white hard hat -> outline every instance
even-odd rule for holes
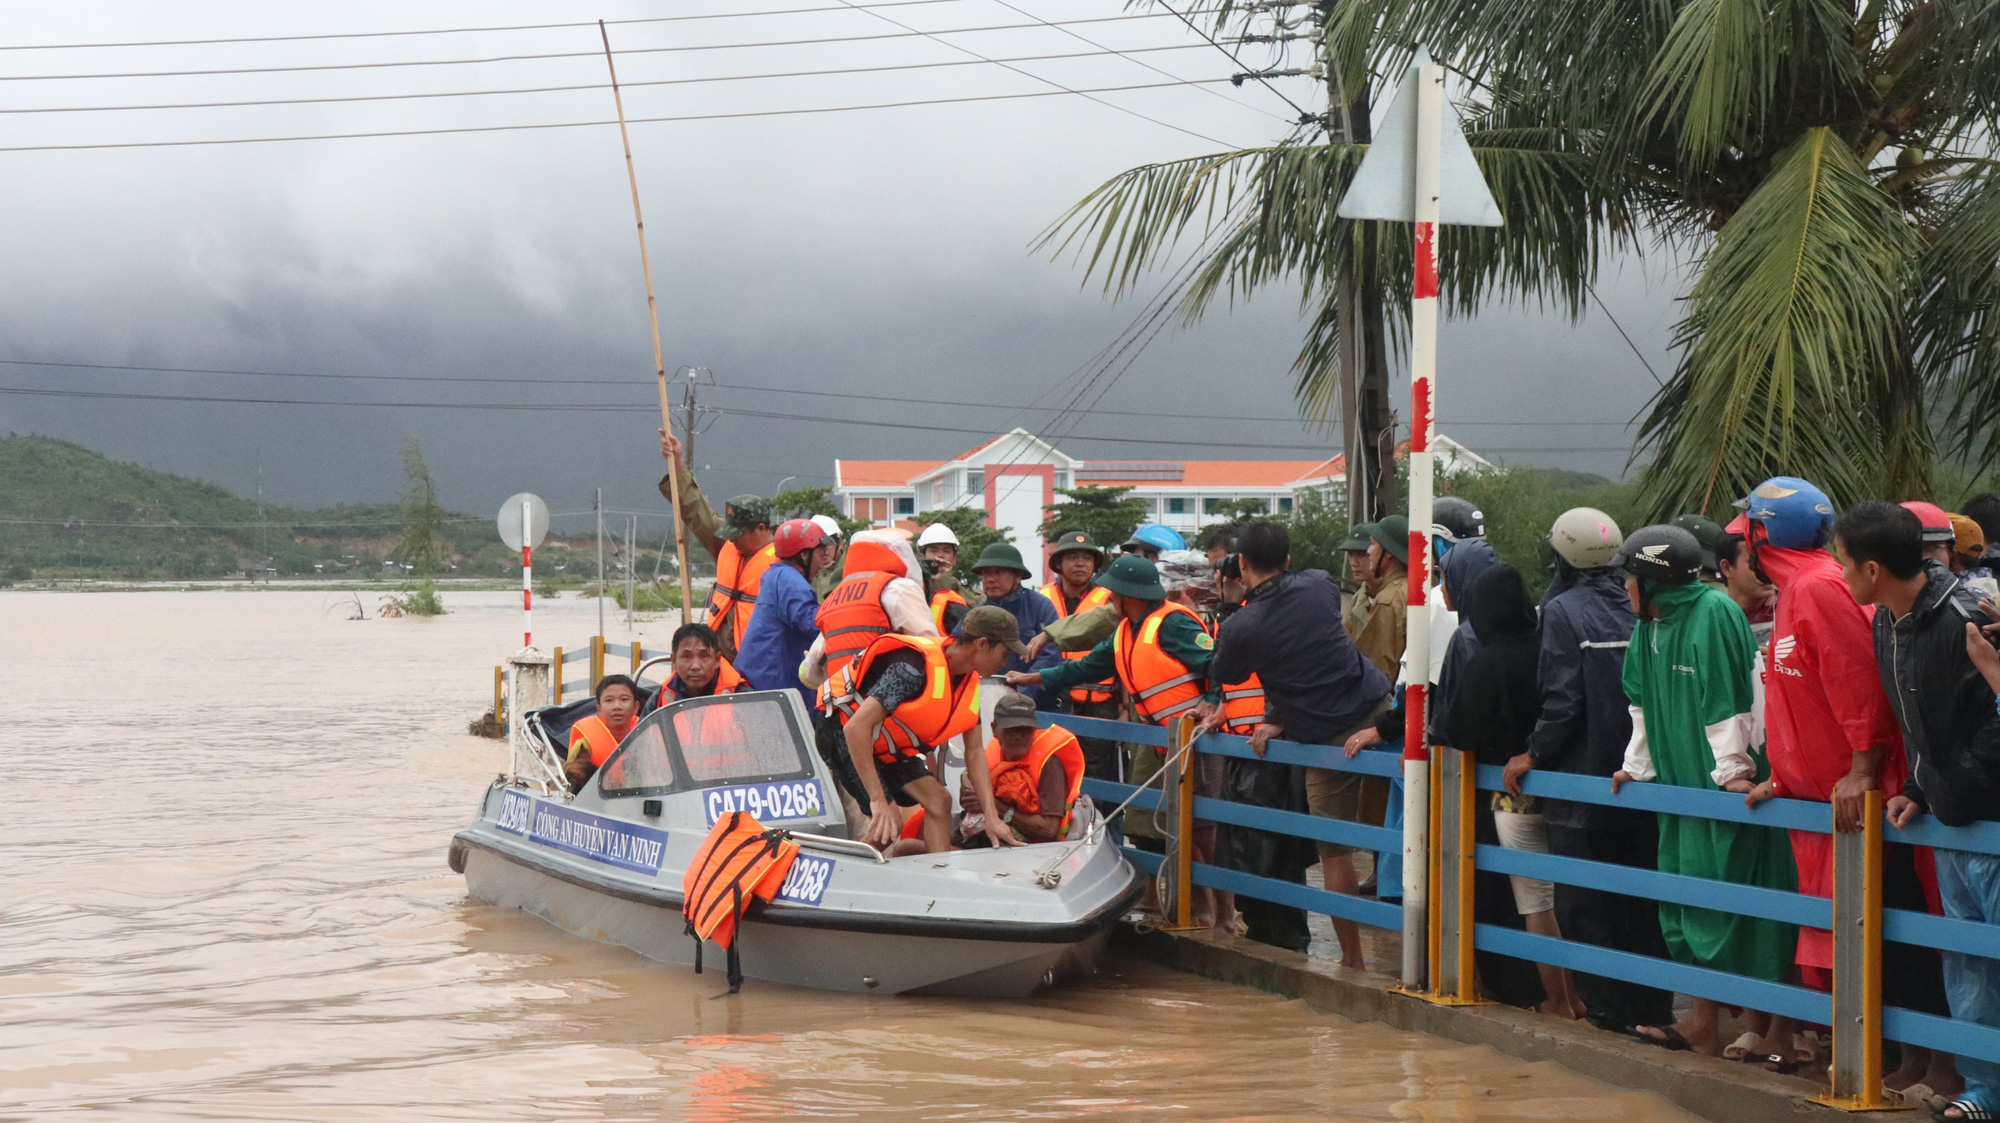
[[[810,521],[817,525],[827,537],[842,538],[842,531],[838,522],[830,516],[819,514],[811,517]]]
[[[960,543],[954,532],[943,523],[934,523],[924,529],[917,541],[918,548],[922,548],[938,544],[945,544],[957,547]]]

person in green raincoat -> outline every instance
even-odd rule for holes
[[[1623,686],[1632,705],[1633,735],[1612,791],[1625,782],[1651,782],[1742,794],[1754,803],[1766,766],[1750,743],[1754,641],[1744,613],[1723,593],[1698,582],[1702,558],[1698,541],[1686,529],[1651,525],[1627,537],[1619,558],[1639,620],[1624,661]],[[1786,834],[1776,829],[1661,812],[1657,867],[1661,872],[1789,891],[1795,890],[1796,874]],[[1661,928],[1670,956],[1677,962],[1778,982],[1790,981],[1797,936],[1793,925],[1671,902],[1660,903]],[[1669,1048],[1719,1053],[1718,1003],[1695,997],[1690,1015],[1676,1025],[1634,1027],[1641,1039]],[[1763,1039],[1751,1053],[1787,1055],[1794,1028],[1791,1018],[1773,1017]]]

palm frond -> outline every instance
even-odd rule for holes
[[[1902,302],[1920,247],[1894,207],[1831,128],[1812,129],[1780,155],[1769,176],[1720,231],[1689,297],[1690,312],[1681,327],[1682,362],[1645,421],[1640,441],[1658,453],[1646,476],[1655,517],[1709,509],[1775,473],[1811,477],[1841,502],[1877,493],[1884,484],[1879,464],[1893,436],[1907,453],[1927,450],[1921,415],[1909,417],[1911,366],[1905,340]],[[1885,409],[1916,433],[1895,433]]]

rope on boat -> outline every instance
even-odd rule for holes
[[[1191,740],[1170,755],[1155,774],[1135,787],[1134,791],[1112,811],[1098,816],[1080,839],[1042,869],[1036,872],[1035,883],[1044,889],[1055,889],[1061,884],[1061,876],[1058,867],[1079,849],[1094,842],[1099,831],[1114,817],[1124,813],[1137,796],[1158,781],[1162,781],[1191,751],[1193,744]]]

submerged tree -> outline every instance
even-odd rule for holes
[[[416,436],[406,432],[402,444],[405,485],[400,501],[403,523],[401,536],[394,549],[394,557],[421,575],[431,575],[443,571],[451,561],[453,549],[444,532],[446,513],[437,501],[435,483]]]
[[[2000,452],[2000,273],[2000,195],[1990,150],[2000,103],[2000,6],[1965,0],[1392,0],[1342,0],[1319,7],[1330,82],[1394,78],[1420,43],[1453,70],[1469,141],[1507,221],[1500,229],[1446,227],[1440,238],[1446,307],[1465,315],[1493,296],[1530,300],[1579,315],[1605,258],[1620,252],[1663,252],[1689,269],[1676,370],[1645,414],[1641,448],[1652,456],[1641,478],[1648,516],[1717,509],[1772,473],[1812,477],[1842,502],[1874,493],[1904,498],[1927,490],[1935,450],[1988,457]],[[1132,169],[1102,186],[1067,215],[1050,237],[1086,250],[1089,269],[1124,287],[1192,234],[1210,246],[1181,303],[1186,316],[1284,278],[1301,283],[1317,316],[1300,357],[1298,393],[1305,404],[1328,400],[1339,327],[1334,265],[1365,250],[1361,227],[1333,216],[1365,145],[1290,143]],[[1371,261],[1405,295],[1411,258],[1408,226],[1384,223]],[[1246,13],[1237,0],[1212,0],[1202,7],[1219,26]]]

